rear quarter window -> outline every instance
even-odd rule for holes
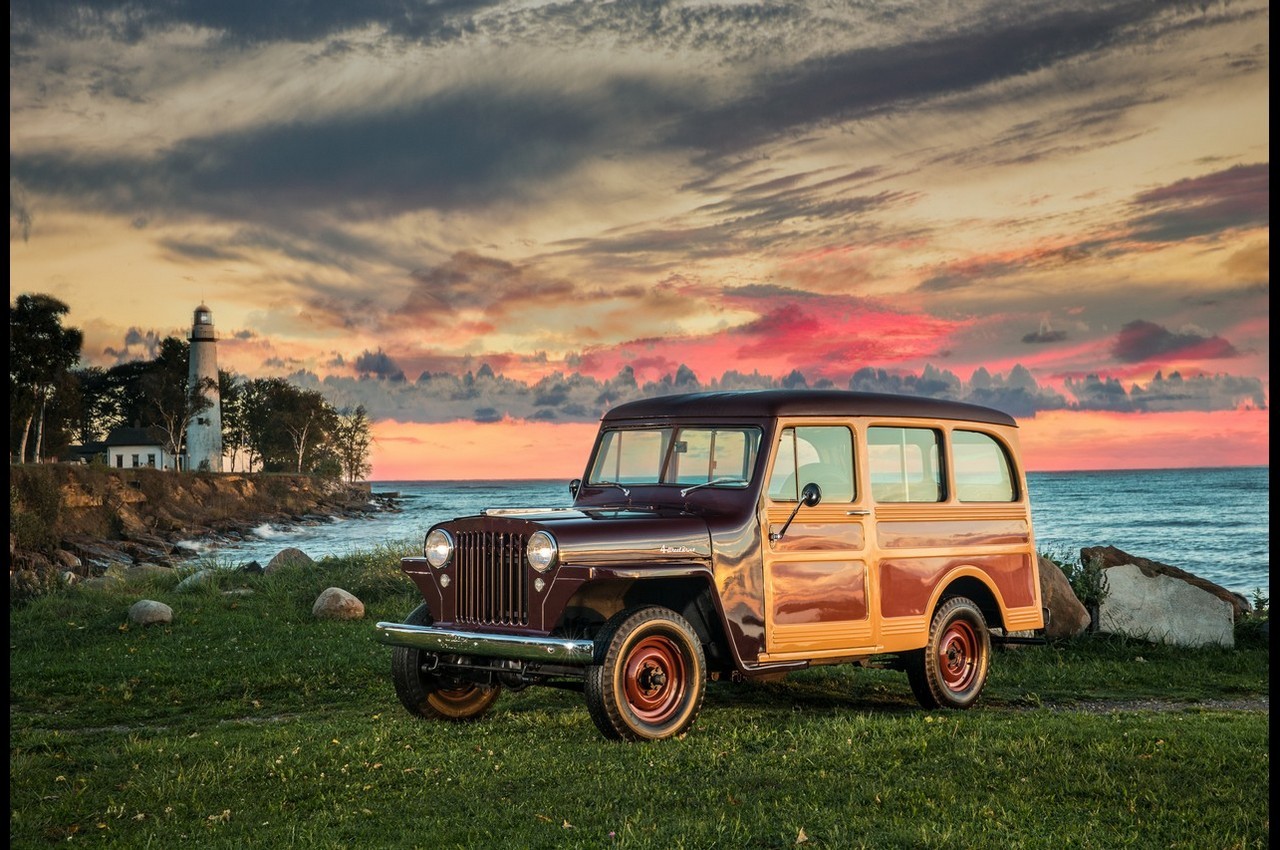
[[[985,433],[956,429],[952,434],[952,447],[957,499],[962,502],[1011,502],[1016,500],[1018,494],[1014,481],[1011,462],[1005,447],[993,437]]]

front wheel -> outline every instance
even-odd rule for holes
[[[965,597],[953,597],[938,607],[931,622],[928,646],[906,655],[906,670],[914,695],[921,706],[927,709],[942,708],[969,708],[978,698],[988,676],[991,651],[990,635],[983,615],[975,603]]]
[[[409,712],[424,718],[460,721],[478,718],[488,711],[500,696],[501,689],[498,685],[486,687],[444,676],[424,669],[424,654],[421,650],[396,645],[392,653],[392,672],[397,696]],[[426,604],[421,604],[404,621],[411,625],[429,625],[433,622]]]
[[[690,727],[699,713],[705,693],[706,665],[702,644],[690,624],[678,614],[660,606],[620,612],[606,622],[597,639],[597,651],[602,662],[588,668],[585,684],[585,696],[593,722],[607,738],[628,740],[660,740],[679,735]]]

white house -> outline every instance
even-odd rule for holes
[[[107,466],[114,468],[136,468],[147,467],[171,470],[179,468],[178,459],[165,449],[167,441],[162,430],[155,427],[118,427],[111,430],[104,443]]]

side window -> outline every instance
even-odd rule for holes
[[[868,462],[871,479],[872,496],[879,502],[938,502],[945,498],[939,452],[940,434],[933,429],[892,427],[868,428]]]
[[[952,452],[958,501],[964,502],[1012,502],[1017,498],[1009,458],[1003,447],[992,436],[978,432],[957,430],[952,433]]]
[[[781,434],[779,448],[769,480],[768,495],[773,501],[798,501],[800,488],[809,483],[817,483],[821,489],[823,502],[852,502],[855,495],[853,467],[852,432],[845,426],[805,426],[785,428]]]

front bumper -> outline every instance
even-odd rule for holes
[[[595,646],[594,641],[476,633],[398,623],[378,622],[375,627],[376,639],[387,645],[408,647],[434,653],[481,657],[588,665],[594,660]]]

